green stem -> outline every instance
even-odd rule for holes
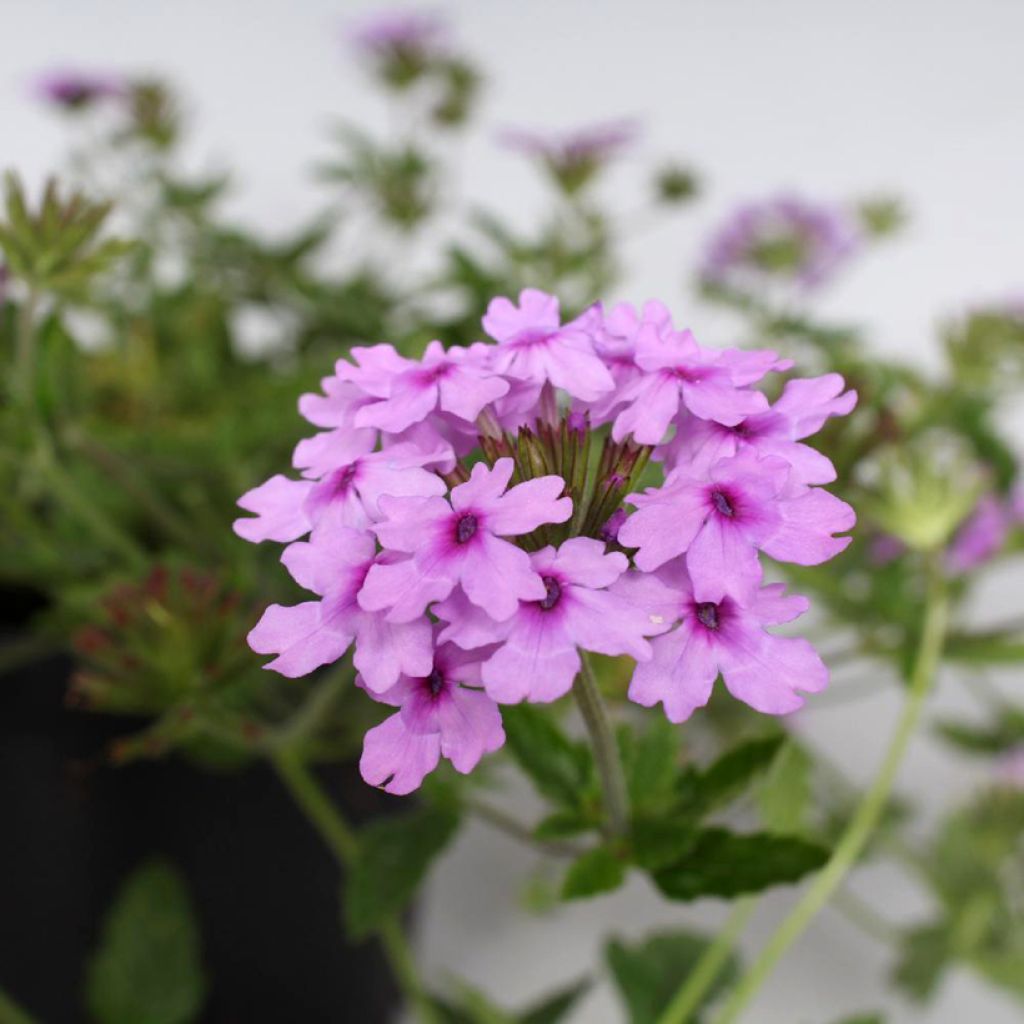
[[[0,1024],[36,1024],[35,1018],[22,1009],[0,989]]]
[[[278,775],[299,807],[333,853],[340,867],[351,868],[359,854],[358,839],[303,758],[286,745],[273,752],[271,761]],[[393,974],[408,1002],[414,1008],[422,1024],[439,1024],[439,1019],[419,979],[413,955],[398,921],[393,919],[380,925],[379,936]]]
[[[481,820],[522,843],[542,852],[553,856],[578,857],[584,852],[583,848],[567,841],[540,839],[534,834],[533,829],[500,809],[477,799],[470,798],[466,802],[466,807]]]
[[[720,975],[740,936],[757,906],[757,899],[747,896],[736,903],[730,915],[714,940],[706,949],[673,998],[657,1020],[657,1024],[686,1024],[700,1007]]]
[[[948,601],[940,569],[932,567],[922,628],[906,701],[878,774],[864,795],[826,865],[762,950],[759,956],[732,994],[715,1024],[732,1024],[736,1021],[792,943],[800,936],[823,907],[855,864],[881,818],[912,735],[918,723],[940,662],[948,624]]]
[[[627,791],[618,748],[606,707],[600,693],[592,667],[585,652],[580,651],[581,669],[573,685],[573,693],[579,707],[590,737],[604,797],[605,808],[608,818],[608,833],[612,838],[622,837],[629,832],[629,816]]]
[[[17,400],[28,410],[33,407],[32,392],[35,376],[35,320],[40,297],[38,292],[34,287],[30,287],[18,313],[16,329],[16,343],[14,374],[13,376]]]

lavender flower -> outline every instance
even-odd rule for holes
[[[548,134],[518,129],[509,129],[502,133],[500,140],[509,147],[539,160],[552,176],[567,193],[574,193],[590,182],[613,158],[635,141],[638,134],[638,124],[629,120],[620,120],[588,126],[559,134]]]
[[[711,351],[674,326],[664,305],[593,307],[564,325],[556,297],[526,288],[515,302],[501,296],[490,303],[482,327],[493,341],[447,351],[435,341],[419,361],[401,357],[389,344],[355,349],[323,383],[323,393],[302,396],[299,411],[321,431],[297,445],[294,461],[303,478],[274,477],[239,500],[255,517],[237,520],[235,528],[246,540],[290,542],[282,559],[296,580],[318,598],[291,607],[271,606],[249,636],[254,650],[275,656],[267,667],[295,677],[341,657],[351,648],[364,690],[399,711],[365,736],[363,777],[393,793],[409,793],[445,757],[464,772],[503,742],[499,704],[556,701],[574,685],[584,651],[631,658],[636,664],[629,696],[646,707],[661,702],[672,721],[682,721],[707,699],[719,670],[732,694],[767,714],[788,713],[827,683],[827,671],[807,642],[773,635],[765,628],[798,617],[808,602],[763,584],[760,554],[806,566],[824,562],[847,546],[854,512],[819,486],[836,476],[830,463],[803,442],[830,417],[849,413],[856,399],[837,375],[789,382],[773,406],[754,386],[766,373],[789,367],[772,352]],[[637,494],[637,481],[647,465],[663,467],[661,484]]]
[[[379,75],[386,84],[397,90],[405,89],[419,81],[434,63],[445,58],[449,44],[447,23],[439,15],[427,12],[395,11],[374,15],[354,28],[349,35],[353,45],[373,62]]]
[[[101,100],[119,97],[125,95],[126,85],[124,81],[114,76],[72,70],[68,69],[49,72],[40,77],[34,85],[34,91],[40,99],[67,110],[82,110]]]
[[[712,285],[743,290],[770,279],[791,280],[808,289],[824,284],[846,264],[858,247],[859,233],[855,220],[842,209],[813,203],[791,196],[780,197],[745,205],[735,211],[715,233],[708,244],[701,272],[702,280]]]

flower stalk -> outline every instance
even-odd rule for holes
[[[610,838],[621,838],[629,832],[629,816],[627,791],[617,744],[607,709],[601,696],[593,669],[585,652],[581,651],[581,669],[573,685],[573,694],[579,707],[591,741],[602,789],[607,817],[606,829]]]
[[[949,603],[941,567],[936,556],[931,567],[922,628],[906,701],[878,774],[862,799],[828,862],[789,915],[780,925],[726,1003],[714,1024],[734,1024],[782,957],[823,908],[855,865],[881,818],[911,738],[919,722],[924,705],[931,690],[941,658],[948,626]]]
[[[285,746],[274,751],[271,760],[274,769],[299,808],[330,849],[341,869],[350,868],[360,853],[357,837],[312,772],[306,760],[293,748]],[[412,952],[397,920],[391,919],[381,926],[378,934],[393,974],[410,1006],[414,1009],[421,1024],[438,1024],[438,1017],[420,981]]]

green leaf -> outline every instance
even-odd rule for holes
[[[587,976],[544,998],[535,1005],[519,1014],[517,1018],[518,1024],[556,1024],[569,1014],[579,1001],[591,989],[591,981]]]
[[[547,713],[529,705],[524,704],[505,708],[503,712],[503,723],[506,735],[506,748],[531,780],[539,792],[556,802],[569,807],[579,807],[592,781],[592,761],[587,747],[568,738]]]
[[[689,816],[677,817],[666,816],[634,819],[631,834],[633,858],[636,864],[648,871],[655,871],[677,863],[688,853],[700,831]]]
[[[965,752],[986,755],[1005,753],[1024,742],[1024,714],[1013,709],[1007,708],[1002,710],[999,720],[988,726],[973,726],[953,721],[939,722],[936,728],[939,734],[950,743]]]
[[[534,829],[534,834],[537,839],[546,840],[554,840],[573,837],[594,829],[599,824],[591,816],[582,814],[577,811],[567,810],[554,812],[541,820]]]
[[[686,931],[659,934],[637,943],[627,944],[619,940],[612,940],[606,947],[606,959],[627,1010],[630,1024],[654,1024],[710,944],[711,939],[699,933]],[[732,954],[696,1009],[702,1008],[734,980],[738,972],[738,959]]]
[[[637,808],[662,804],[670,798],[676,777],[680,730],[662,716],[655,716],[646,730],[638,739],[626,766],[627,780],[631,806]]]
[[[758,775],[767,769],[776,756],[785,738],[781,735],[747,741],[738,745],[720,757],[703,771],[693,769],[680,780],[679,793],[681,806],[695,816],[701,816],[736,799]]]
[[[806,750],[791,739],[779,752],[759,792],[758,801],[764,825],[773,833],[799,834],[806,830],[811,798],[811,777],[812,761]]]
[[[625,876],[625,863],[606,846],[600,846],[586,852],[573,862],[568,871],[563,885],[562,894],[563,899],[584,898],[615,890],[623,883]]]
[[[893,980],[903,991],[916,1000],[924,1002],[934,995],[942,975],[951,958],[948,929],[944,923],[922,926],[906,933],[900,958],[893,975]]]
[[[355,938],[364,937],[386,920],[402,911],[410,901],[432,862],[454,836],[459,820],[457,813],[449,807],[429,806],[408,814],[375,822],[361,830],[359,838],[359,855],[347,881],[345,899],[347,925]]]
[[[138,868],[123,885],[104,923],[98,947],[87,969],[87,1002],[91,1014],[99,1024],[183,1024],[198,1019],[206,989],[200,959],[200,937],[186,886],[179,873],[168,863],[155,859]]]
[[[758,892],[775,885],[790,883],[821,867],[828,858],[828,850],[816,844],[794,837],[773,835],[768,833],[738,834],[719,828],[709,828],[698,832],[685,858],[676,864],[653,872],[653,880],[663,894],[672,899],[690,900],[703,896],[730,897],[745,893]]]

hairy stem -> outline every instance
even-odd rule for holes
[[[340,867],[349,868],[359,855],[358,838],[311,770],[307,762],[293,749],[281,747],[272,754],[271,761],[279,777],[300,809],[333,853]],[[392,972],[410,1006],[414,1008],[421,1024],[439,1024],[438,1017],[426,994],[418,976],[413,955],[398,921],[392,918],[379,928],[379,937]]]
[[[626,835],[629,829],[628,797],[618,748],[606,707],[600,693],[592,667],[585,652],[580,651],[581,669],[573,685],[573,693],[579,707],[590,737],[604,797],[604,802],[608,820],[607,831],[610,837],[620,837]]]
[[[855,864],[881,818],[912,735],[918,723],[940,662],[948,625],[948,600],[940,568],[932,565],[923,622],[906,701],[877,776],[862,798],[826,865],[769,940],[752,966],[736,987],[715,1024],[734,1024],[782,957],[825,905]]]

